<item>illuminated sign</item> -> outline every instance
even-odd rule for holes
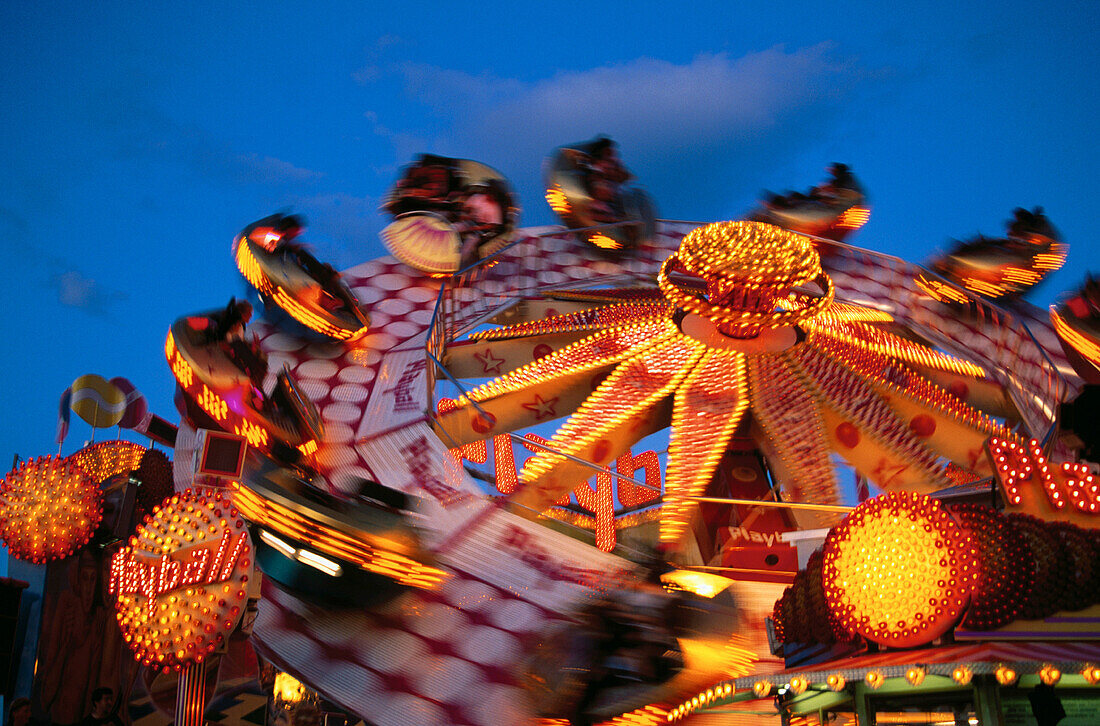
[[[1090,528],[1094,527],[1100,512],[1100,485],[1086,464],[1048,461],[1038,441],[1034,440],[1027,442],[1001,439],[994,437],[988,441],[987,448],[994,465],[994,471],[1009,510],[1023,511],[1049,521],[1066,521]]]
[[[635,479],[638,472],[642,472],[644,487],[621,478],[614,485],[612,474],[601,470],[595,475],[595,488],[587,481],[580,481],[572,493],[579,505],[592,513],[597,546],[603,551],[611,551],[616,545],[615,519],[620,510],[638,507],[659,499],[661,495],[661,467],[656,451],[648,451],[635,455],[628,451],[615,460],[615,472],[621,477]],[[501,493],[512,494],[518,486],[521,467],[517,465],[512,437],[505,434],[491,438],[495,486]],[[489,447],[487,441],[478,441],[451,449],[451,455],[484,465],[489,459]],[[531,433],[524,435],[523,448],[536,453],[550,443],[547,439]],[[442,414],[457,407],[456,401],[443,397],[437,404],[437,411]],[[560,506],[570,505],[570,495],[566,494],[554,504]]]
[[[141,663],[154,669],[180,671],[187,665],[199,662],[216,650],[236,625],[246,606],[252,568],[252,547],[245,523],[231,501],[217,489],[194,489],[173,496],[154,509],[123,548],[112,556],[108,591],[116,597],[116,616],[125,640]]]
[[[142,594],[148,601],[148,606],[155,608],[157,596],[191,585],[211,585],[226,581],[232,575],[243,549],[247,544],[247,534],[243,532],[235,537],[227,529],[219,541],[180,550],[154,558],[139,554],[131,548],[122,549],[112,558],[108,591],[112,594],[121,595]]]

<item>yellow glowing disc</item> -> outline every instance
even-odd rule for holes
[[[976,553],[966,541],[964,534],[938,502],[921,493],[893,492],[864,502],[831,531],[825,543],[822,579],[828,607],[847,630],[884,645],[902,647],[925,644],[940,636],[956,623],[969,601],[977,573]]]

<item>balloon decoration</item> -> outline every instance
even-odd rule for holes
[[[87,374],[76,379],[71,386],[71,407],[74,412],[90,425],[96,428],[107,428],[117,425],[126,411],[126,394],[114,384],[95,374]]]
[[[0,535],[12,556],[38,565],[69,556],[89,541],[102,519],[102,493],[92,480],[73,460],[47,456],[23,462],[0,482]]]
[[[117,387],[125,396],[125,410],[118,424],[121,428],[133,429],[138,428],[148,415],[148,405],[145,397],[129,380],[123,377],[115,377],[110,379],[110,383]]]

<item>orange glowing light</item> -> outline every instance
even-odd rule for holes
[[[245,518],[274,532],[305,543],[321,552],[340,558],[367,571],[386,576],[402,584],[423,589],[437,589],[447,576],[445,572],[400,553],[385,549],[386,542],[380,539],[368,543],[364,537],[352,535],[331,527],[318,520],[261,497],[246,487],[234,482],[231,488],[232,500]]]
[[[102,482],[116,475],[131,472],[138,468],[147,449],[134,443],[119,440],[100,442],[87,446],[71,455],[70,459],[95,482]]]
[[[871,212],[869,208],[857,206],[852,206],[843,212],[838,219],[836,223],[837,227],[848,229],[858,229],[866,224],[869,219]]]
[[[571,211],[566,195],[559,185],[555,185],[545,191],[545,197],[551,209],[560,215],[565,216],[569,215]]]
[[[916,277],[914,282],[932,298],[941,302],[964,304],[971,300],[968,296],[951,285],[921,274]]]
[[[0,482],[0,535],[13,557],[38,564],[68,557],[88,542],[102,519],[102,493],[86,473],[72,460],[48,456],[22,462]]]
[[[1050,311],[1050,318],[1057,335],[1088,361],[1100,369],[1100,346],[1094,341],[1078,332],[1052,307]]]
[[[975,553],[956,524],[938,502],[920,494],[891,492],[867,501],[851,512],[829,535],[824,548],[823,583],[828,607],[844,628],[883,645],[906,647],[932,642],[956,623],[969,601],[976,575]]]
[[[623,248],[622,244],[616,240],[606,235],[598,233],[594,233],[588,236],[588,241],[595,246],[602,249],[618,250]]]
[[[1005,686],[1010,685],[1016,681],[1018,677],[1018,673],[1013,669],[1004,665],[999,665],[994,674],[996,679],[1000,685]]]
[[[366,329],[350,330],[332,324],[302,304],[282,287],[268,278],[259,262],[252,253],[246,240],[238,238],[236,242],[236,251],[235,258],[240,272],[261,294],[271,297],[276,303],[296,320],[314,331],[341,341],[345,341],[362,336]]]
[[[157,671],[178,671],[209,656],[230,633],[242,615],[247,603],[253,553],[245,523],[224,493],[211,489],[187,490],[168,499],[145,518],[127,544],[112,556],[108,591],[116,597],[116,620],[137,661]]]
[[[1040,678],[1044,684],[1051,686],[1055,685],[1060,679],[1062,675],[1061,671],[1058,668],[1051,664],[1044,664],[1039,673]]]

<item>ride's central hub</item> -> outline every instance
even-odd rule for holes
[[[809,238],[768,224],[755,222],[722,222],[699,227],[685,236],[678,251],[665,261],[658,275],[658,284],[668,300],[682,311],[709,319],[723,336],[740,339],[757,338],[763,331],[792,327],[819,314],[833,301],[834,286],[821,267],[819,256]],[[800,288],[815,283],[821,290],[816,295]]]

